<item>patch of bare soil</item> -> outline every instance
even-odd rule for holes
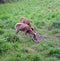
[[[31,37],[33,38],[32,39],[35,43],[39,43],[41,40],[48,39],[48,36],[44,35],[36,35],[36,38]],[[50,38],[50,39],[56,41],[60,41],[60,38],[58,37],[53,36],[51,37]]]
[[[33,41],[36,43],[38,43],[42,40],[46,39],[48,38],[44,35],[36,35],[36,38],[33,38],[33,36],[31,36]]]

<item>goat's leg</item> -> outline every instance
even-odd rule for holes
[[[16,29],[16,34],[20,33],[19,32],[19,29]]]
[[[27,35],[27,31],[25,31],[25,35]]]
[[[23,37],[26,38],[27,32],[28,31],[24,31]]]

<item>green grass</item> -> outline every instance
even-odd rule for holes
[[[60,40],[51,39],[54,37],[60,38],[60,0],[21,0],[18,2],[14,2],[10,3],[0,4],[0,61],[60,61]],[[31,23],[31,24],[34,28],[35,29],[34,31],[38,33],[36,34],[43,35],[47,36],[47,39],[42,40],[38,43],[34,43],[30,37],[29,35],[25,37],[23,37],[24,32],[23,34],[23,32],[18,35],[15,34],[15,24],[19,22],[21,17],[25,17],[29,19]]]

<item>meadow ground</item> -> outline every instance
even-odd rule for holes
[[[21,0],[18,2],[14,2],[10,3],[0,4],[0,61],[60,61],[60,0]],[[45,36],[47,38],[42,39],[44,38],[41,39],[39,43],[34,43],[28,34],[25,38],[23,35],[25,33],[21,32],[17,35],[15,33],[15,29],[14,27],[17,22],[19,22],[19,21],[21,17],[25,17],[29,19],[31,23],[31,24],[34,28],[34,30],[37,34],[41,36]]]

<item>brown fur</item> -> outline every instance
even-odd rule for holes
[[[27,33],[33,35],[33,39],[34,38],[36,37],[36,33],[33,31],[29,25],[22,23],[18,23],[15,25],[16,33],[17,34],[18,34],[20,30],[21,31],[25,32],[26,35]]]
[[[20,23],[22,23],[26,24],[30,26],[32,30],[34,30],[33,27],[31,27],[30,21],[27,19],[23,17],[23,18],[20,19]]]

